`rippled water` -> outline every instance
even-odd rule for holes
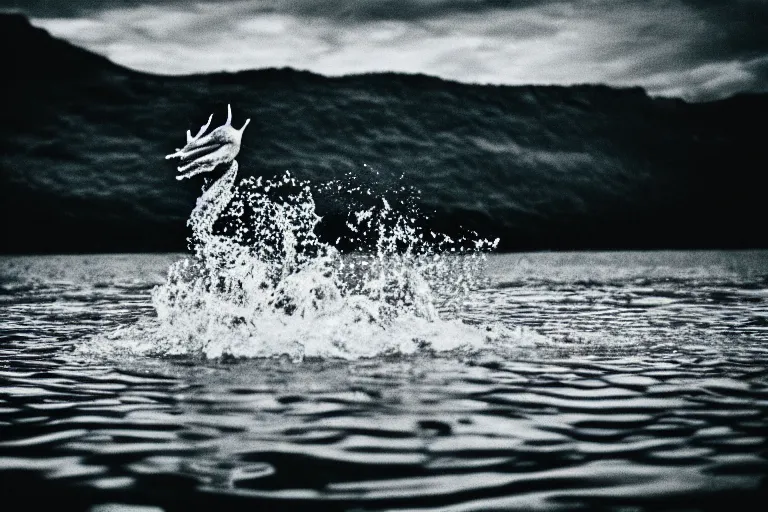
[[[618,253],[498,255],[488,259],[489,286],[472,294],[459,316],[469,323],[501,322],[518,334],[485,350],[364,359],[356,361],[263,359],[246,360],[86,355],[80,348],[94,336],[154,314],[149,295],[178,255],[10,257],[0,259],[0,492],[7,507],[12,495],[22,496],[27,511],[56,499],[61,509],[102,510],[103,504],[130,504],[169,510],[211,509],[286,510],[681,510],[762,509],[766,501],[768,458],[768,252]]]

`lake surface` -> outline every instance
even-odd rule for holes
[[[411,355],[384,355],[354,360],[321,359],[162,357],[82,350],[97,337],[155,314],[149,295],[180,255],[0,257],[0,491],[7,505],[17,495],[28,511],[55,500],[62,510],[119,510],[130,505],[143,510],[416,510],[466,511],[507,510],[762,510],[768,492],[768,251],[740,252],[535,253],[491,256],[486,264],[487,284],[471,293],[460,311],[443,313],[479,327],[501,324],[512,336],[476,350],[420,351]]]

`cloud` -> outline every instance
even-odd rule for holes
[[[290,66],[330,75],[379,71],[423,73],[466,82],[506,84],[550,84],[603,83],[620,86],[643,86],[652,94],[700,100],[715,99],[745,91],[768,90],[764,56],[768,55],[768,2],[753,0],[562,0],[280,0],[184,2],[180,0],[132,1],[88,1],[74,2],[31,2],[27,10],[38,15],[33,21],[55,34],[137,70],[169,74]]]
[[[768,3],[764,0],[681,0],[683,4],[696,11],[706,23],[709,29],[708,38],[700,47],[703,52],[713,51],[722,55],[755,56],[768,54]]]
[[[394,20],[419,20],[465,13],[479,13],[500,9],[515,9],[534,5],[551,3],[551,0],[248,0],[249,11],[254,14],[281,14],[351,21]],[[43,18],[76,17],[106,10],[134,8],[150,5],[181,9],[190,8],[196,4],[205,3],[225,7],[229,0],[206,0],[202,2],[191,0],[75,0],[64,2],[52,2],[48,0],[0,0],[0,7],[12,8],[16,7],[34,16]]]

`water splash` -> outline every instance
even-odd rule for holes
[[[481,239],[472,233],[456,240],[420,227],[423,215],[415,208],[412,194],[377,195],[356,182],[355,175],[313,187],[287,173],[273,180],[247,178],[234,187],[238,165],[234,159],[240,144],[236,138],[237,147],[207,147],[217,155],[231,156],[216,163],[229,165],[224,174],[203,193],[189,219],[191,257],[171,265],[166,282],[152,290],[152,303],[158,315],[118,330],[89,345],[89,349],[168,356],[240,357],[339,358],[348,359],[429,351],[476,351],[510,334],[499,327],[465,325],[456,315],[466,295],[481,284],[480,270],[485,254],[499,243]],[[348,213],[345,233],[332,243],[321,240],[315,232],[319,222],[313,193],[343,195]],[[174,154],[199,156],[201,150],[196,148],[207,124],[195,138],[188,133],[188,146]],[[187,176],[215,169],[196,166],[194,159],[178,169]],[[360,249],[344,256],[336,247],[344,242]],[[221,138],[226,145],[234,138]]]

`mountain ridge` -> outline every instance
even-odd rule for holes
[[[78,54],[83,61],[87,61],[95,67],[99,65],[110,68],[113,72],[119,70],[127,74],[141,75],[148,77],[188,79],[202,77],[210,77],[219,79],[230,76],[263,78],[271,74],[278,75],[296,74],[321,80],[340,81],[351,79],[370,77],[393,78],[418,82],[430,82],[455,85],[459,87],[498,88],[512,88],[569,89],[592,88],[620,91],[635,91],[648,97],[647,91],[640,86],[617,87],[599,83],[582,83],[567,85],[523,85],[467,83],[422,73],[407,73],[383,71],[354,73],[330,76],[312,71],[293,68],[289,66],[200,73],[165,75],[135,70],[112,61],[108,58],[59,38],[53,36],[43,28],[37,27],[22,13],[0,12],[0,44],[7,45],[14,39],[20,38],[35,42],[37,47],[33,47],[33,58],[42,52],[40,47],[47,46],[51,49],[58,47],[59,52],[71,56]],[[684,102],[683,98],[663,98]],[[68,58],[61,66],[72,64]],[[59,58],[51,60],[48,66],[57,62]],[[24,57],[29,60],[29,52]]]
[[[6,49],[15,47],[18,51],[4,51],[3,66],[8,74],[5,80],[28,80],[32,78],[72,77],[74,73],[91,73],[105,71],[130,73],[131,71],[115,63],[104,57],[52,36],[46,30],[33,26],[23,14],[15,13],[0,13],[0,45]],[[39,64],[44,59],[44,65]]]
[[[16,32],[0,30],[2,44],[38,49],[33,63],[5,51],[3,66],[17,69],[4,84],[2,107],[7,122],[0,126],[0,212],[5,219],[0,236],[0,252],[61,252],[183,250],[188,233],[184,223],[200,190],[200,181],[176,182],[173,167],[161,158],[182,142],[185,129],[198,127],[212,111],[220,122],[228,102],[233,104],[236,119],[252,117],[239,159],[242,175],[276,176],[287,170],[315,184],[352,174],[379,195],[402,185],[420,190],[419,206],[432,217],[430,226],[452,234],[461,225],[490,237],[501,237],[503,250],[701,247],[761,247],[767,244],[749,224],[764,217],[760,207],[766,162],[760,135],[748,126],[765,118],[768,94],[744,95],[708,103],[690,103],[674,98],[651,98],[641,87],[619,89],[599,84],[568,86],[510,86],[466,84],[423,75],[383,73],[331,77],[285,68],[179,76],[154,75],[133,71],[55,38],[15,16]],[[322,232],[331,239],[342,228],[347,206],[340,198],[317,197]]]

